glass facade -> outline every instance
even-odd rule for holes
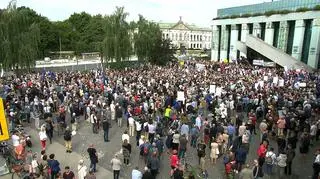
[[[308,8],[312,8],[315,6],[320,4],[320,0],[280,0],[278,1],[261,3],[259,4],[250,5],[235,7],[228,8],[222,9],[218,9],[217,16],[220,17],[236,15],[251,14],[259,13],[263,13],[269,11],[290,10],[295,10],[299,8],[304,8],[304,7]]]

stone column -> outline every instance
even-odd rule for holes
[[[310,44],[309,55],[308,61],[308,65],[314,68],[318,68],[319,59],[320,51],[320,19],[313,19],[312,24],[312,31]]]
[[[246,38],[249,33],[249,31],[248,24],[242,24],[241,27],[241,42],[245,42],[244,43],[246,42]],[[244,53],[240,51],[240,56],[246,57],[247,55]]]
[[[305,28],[304,20],[296,20],[295,23],[295,27],[293,43],[292,52],[292,57],[296,58],[297,60],[301,61],[301,57],[303,44]]]
[[[267,22],[266,25],[265,40],[265,42],[272,46],[273,44],[274,33],[274,29],[272,23],[273,22]]]
[[[235,25],[231,25],[231,32],[230,45],[230,49],[229,60],[235,60],[237,57],[237,52],[236,43],[238,40],[238,30],[236,25],[234,24]]]
[[[253,35],[259,38],[261,38],[261,27],[259,23],[254,23],[253,26]]]
[[[212,33],[211,44],[212,42],[211,49],[211,60],[216,62],[216,61],[220,60],[218,59],[219,45],[219,29],[217,25],[213,25],[212,28]]]
[[[242,24],[241,27],[242,28],[241,35],[241,40],[242,42],[246,42],[246,37],[248,33],[249,35],[249,29],[247,24]]]
[[[228,42],[228,38],[229,36],[228,31],[226,25],[222,25],[221,30],[221,36],[222,34],[220,48],[221,49],[220,52],[220,59],[218,60],[222,60],[222,61],[226,59],[227,59],[227,54]]]
[[[287,21],[280,21],[279,34],[278,44],[278,48],[285,52],[286,52],[287,45],[288,41],[288,34],[289,32],[288,25]]]

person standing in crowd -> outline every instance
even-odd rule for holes
[[[65,145],[67,154],[68,153],[72,153],[72,135],[71,131],[69,127],[67,127],[65,132],[64,135]]]
[[[115,108],[116,112],[115,110],[116,115],[115,113],[116,116],[118,127],[122,128],[122,126],[123,112],[122,107],[118,104],[117,103]]]
[[[145,167],[144,169],[144,173],[143,174],[142,179],[154,179],[154,178],[151,173],[149,169],[147,168],[149,167]]]
[[[136,120],[135,122],[136,136],[136,143],[138,147],[139,145],[139,141],[141,137],[142,127],[141,121],[140,120]]]
[[[313,169],[313,172],[312,179],[317,179],[319,178],[320,170],[320,149],[317,149],[315,156],[314,162],[313,163],[313,167],[312,165]]]
[[[46,133],[45,126],[42,126],[40,131],[39,134],[40,141],[42,150],[46,150],[46,146],[47,134]]]
[[[182,134],[179,140],[179,150],[178,155],[180,159],[184,158],[185,154],[187,150],[188,141],[186,137],[186,134]]]
[[[109,142],[110,141],[109,138],[109,133],[108,135],[109,132],[110,124],[108,120],[104,119],[102,123],[104,132],[104,142]]]
[[[292,173],[292,164],[294,157],[295,159],[295,155],[296,155],[294,150],[290,144],[287,147],[286,153],[287,157],[285,169],[285,174],[290,176]]]
[[[253,176],[254,179],[262,179],[264,175],[262,168],[263,167],[259,164],[258,160],[254,160]]]
[[[283,177],[285,172],[285,168],[287,164],[287,156],[283,151],[282,154],[281,152],[277,158],[277,163],[279,168],[278,169],[278,175],[281,179]]]
[[[119,179],[120,177],[120,172],[122,163],[121,162],[118,156],[118,154],[115,154],[114,158],[110,161],[110,165],[111,164],[114,176],[114,179]]]
[[[95,111],[91,111],[90,120],[90,121],[92,125],[92,130],[94,134],[97,134],[98,132],[98,125],[97,127],[98,123],[98,120],[96,116]]]
[[[49,168],[49,172],[51,176],[51,179],[55,179],[60,171],[61,170],[60,168],[60,164],[57,160],[53,159],[55,158],[55,155],[54,154],[50,154],[49,157],[48,164]]]
[[[139,171],[139,167],[137,166],[132,170],[131,177],[132,175],[131,179],[142,179],[142,175],[143,176],[141,171]]]
[[[210,157],[212,164],[216,164],[216,161],[218,157],[219,154],[219,150],[218,146],[219,148],[218,144],[215,139],[213,139],[211,144],[211,148]]]
[[[69,166],[67,166],[66,165],[65,170],[63,174],[63,179],[75,179],[75,174],[71,171]]]
[[[249,164],[246,164],[244,168],[243,168],[239,174],[239,179],[254,179],[253,177],[253,173],[252,169],[251,169]]]
[[[128,119],[129,127],[129,136],[132,136],[130,137],[134,136],[135,126],[135,121],[133,117],[131,115]]]
[[[122,151],[123,157],[124,163],[123,161],[124,165],[130,166],[131,165],[130,162],[131,148],[131,144],[125,139],[122,145]]]
[[[88,179],[86,178],[87,174],[87,168],[84,164],[84,161],[81,159],[78,164],[78,168],[77,166],[78,172],[78,179]]]
[[[272,171],[273,167],[276,163],[277,161],[277,157],[275,153],[274,152],[274,148],[270,147],[271,148],[267,151],[265,159],[266,168],[265,173],[270,176],[271,174],[272,176]]]
[[[148,169],[149,167],[150,169],[151,173],[154,178],[156,178],[157,175],[159,171],[160,166],[160,162],[158,157],[157,156],[157,152],[152,152],[152,153],[147,162]]]
[[[98,171],[96,169],[96,165],[98,162],[98,155],[96,150],[93,144],[90,144],[88,149],[87,150],[89,156],[90,162],[90,170],[91,168],[93,172],[94,172]]]
[[[129,144],[130,142],[130,135],[129,137],[128,132],[126,129],[122,135],[122,142],[123,144],[126,139]]]
[[[52,118],[48,118],[48,120],[46,120],[45,127],[46,133],[49,139],[50,143],[51,144],[52,144],[53,132],[54,128],[53,123],[51,119]]]

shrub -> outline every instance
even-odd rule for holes
[[[306,7],[304,7],[296,9],[296,12],[303,12],[310,11],[310,9]]]
[[[313,9],[313,10],[318,11],[320,11],[320,5],[316,5]]]
[[[266,16],[270,16],[276,14],[278,14],[278,11],[270,10],[272,11],[267,11],[263,14]]]

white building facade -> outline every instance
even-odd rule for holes
[[[187,49],[211,49],[212,33],[211,29],[209,28],[203,28],[192,25],[187,24],[182,21],[181,16],[180,19],[177,23],[159,23],[159,26],[162,32],[162,37],[166,39],[170,39],[171,40],[173,45],[178,48],[184,47]]]
[[[247,57],[249,53],[247,50],[253,50],[267,57],[283,67],[286,63],[290,64],[297,63],[302,64],[302,62],[313,68],[319,68],[320,52],[320,11],[312,7],[320,4],[320,0],[282,0],[273,2],[223,9],[218,10],[218,17],[213,20],[212,33],[213,33],[212,44],[211,59],[214,61],[229,59],[228,60],[239,58],[241,56]],[[271,52],[284,53],[280,59],[278,54],[267,54]],[[272,11],[272,15],[267,13]],[[249,38],[250,42],[247,42]]]

